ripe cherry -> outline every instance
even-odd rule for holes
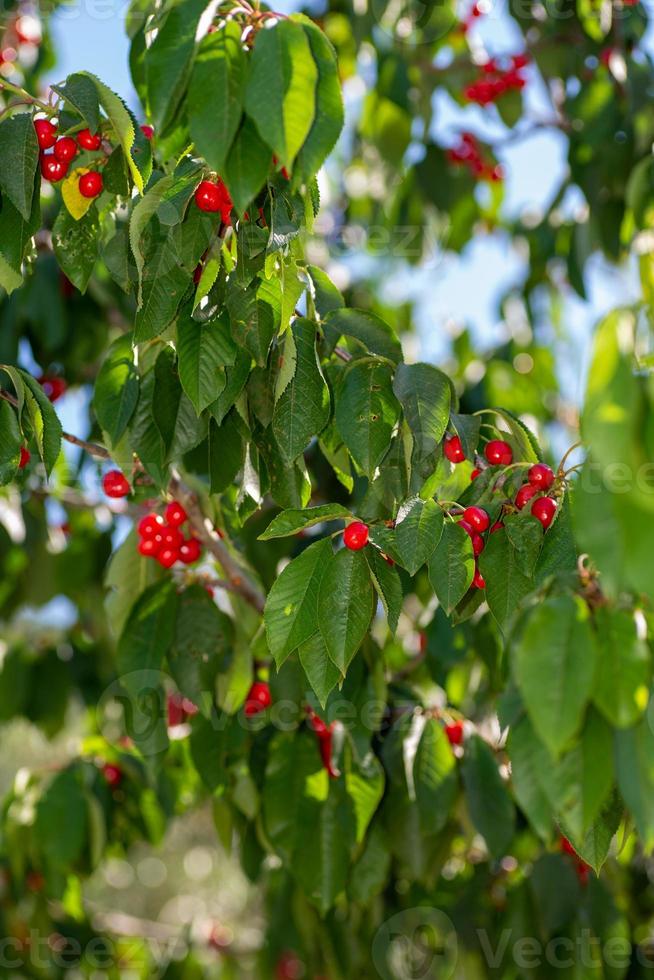
[[[97,151],[101,145],[101,136],[98,134],[92,134],[88,128],[84,128],[77,135],[77,141],[80,147],[83,149],[91,151]]]
[[[184,540],[180,531],[174,527],[164,526],[161,533],[162,543],[162,550],[169,548],[178,551]]]
[[[100,195],[103,189],[103,176],[97,171],[92,170],[80,176],[78,184],[79,191],[81,195],[87,198],[94,198]]]
[[[25,446],[21,446],[20,450],[19,469],[25,469],[29,463],[31,459],[31,454],[29,450]]]
[[[53,147],[56,141],[57,127],[48,119],[40,118],[34,120],[34,127],[36,132],[37,140],[40,149],[43,150]]]
[[[529,483],[540,490],[546,491],[551,488],[555,479],[555,475],[551,468],[545,464],[539,463],[531,467],[528,472],[527,476]]]
[[[451,745],[459,745],[463,742],[464,728],[462,721],[456,721],[452,723],[444,726],[445,733]]]
[[[481,589],[482,590],[486,588],[485,580],[482,575],[477,566],[476,565],[474,576],[472,582],[472,586],[477,589]]]
[[[164,517],[167,524],[173,527],[178,527],[187,521],[188,517],[184,508],[176,501],[171,501],[166,507],[164,514]]]
[[[481,474],[482,470],[478,468],[474,468],[470,474],[470,478],[471,482],[477,479],[477,477]]]
[[[42,375],[37,378],[38,382],[42,387],[48,399],[53,403],[57,401],[67,391],[67,385],[64,379],[56,376]]]
[[[126,478],[119,470],[111,470],[104,475],[102,483],[105,495],[111,498],[121,498],[127,496],[131,491],[130,485]]]
[[[154,129],[151,125],[147,124],[143,124],[140,128],[143,134],[147,140],[151,141],[154,136]]]
[[[145,557],[155,557],[161,548],[161,543],[160,534],[155,537],[142,538],[137,547],[138,552]]]
[[[483,532],[488,529],[490,522],[489,516],[486,511],[479,507],[473,506],[466,508],[463,514],[464,519],[476,532]]]
[[[344,546],[350,550],[357,551],[362,549],[367,545],[369,538],[369,530],[366,524],[362,522],[356,521],[349,524],[345,529],[343,533]]]
[[[557,504],[551,497],[541,497],[534,501],[531,508],[532,515],[537,518],[546,531],[551,524],[557,509]]]
[[[67,165],[59,160],[52,154],[43,154],[41,157],[40,167],[43,178],[53,183],[60,181],[67,174]]]
[[[505,524],[501,521],[497,521],[491,526],[490,531],[490,533],[493,533],[504,528]]]
[[[154,513],[149,513],[140,520],[137,529],[139,535],[144,538],[151,538],[162,533],[164,522],[160,516]]]
[[[224,184],[220,183],[216,183],[212,180],[201,180],[196,189],[195,194],[195,202],[201,211],[206,211],[212,214],[218,211],[222,211],[225,206],[225,197],[226,189]]]
[[[476,557],[482,552],[485,546],[484,540],[466,520],[463,519],[458,522],[459,526],[468,534],[471,539],[473,548],[473,553]]]
[[[486,460],[493,465],[499,465],[506,466],[511,464],[513,460],[513,453],[510,445],[506,442],[502,440],[491,440],[486,444],[485,451]]]
[[[181,561],[185,564],[191,564],[199,559],[202,551],[200,541],[196,538],[192,537],[187,540],[183,541],[179,548],[179,556]]]
[[[445,439],[443,446],[443,450],[446,457],[449,461],[455,464],[462,462],[465,458],[465,457],[459,436],[455,435]]]
[[[107,762],[103,767],[102,770],[103,775],[108,785],[113,789],[118,787],[121,783],[123,779],[123,774],[122,769],[118,766]]]
[[[74,158],[78,151],[78,146],[76,142],[72,137],[65,136],[58,139],[54,145],[53,152],[54,156],[61,162],[68,165]]]
[[[171,568],[179,558],[178,550],[168,547],[162,547],[156,555],[156,560],[165,568]]]
[[[168,727],[172,727],[183,724],[188,718],[194,716],[198,711],[197,706],[191,701],[178,692],[170,692],[167,698],[167,723]]]
[[[532,485],[530,482],[520,487],[515,498],[515,504],[518,509],[522,510],[528,502],[531,499],[539,492],[537,487]]]
[[[252,685],[248,693],[244,707],[245,715],[249,717],[256,715],[270,706],[272,701],[269,685],[265,682],[255,681]]]

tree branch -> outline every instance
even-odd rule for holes
[[[261,614],[265,604],[265,595],[234,558],[228,548],[207,520],[201,508],[197,494],[181,480],[178,474],[173,474],[169,484],[169,491],[182,505],[186,511],[191,526],[196,535],[224,569],[231,589],[239,594]]]
[[[104,459],[111,459],[110,455],[106,448],[98,444],[83,440],[73,434],[63,431],[62,438],[70,443],[80,447],[91,455]],[[4,390],[0,390],[0,398],[6,401],[17,409],[18,407],[18,400],[8,392]]]

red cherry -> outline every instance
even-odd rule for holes
[[[501,529],[505,526],[503,522],[501,521],[496,521],[492,526],[490,529],[490,533],[493,533]]]
[[[478,468],[474,468],[471,473],[470,478],[471,482],[475,480],[481,474],[482,470]]]
[[[577,854],[573,846],[569,840],[565,836],[561,835],[559,843],[562,851],[574,857],[577,857]]]
[[[156,554],[156,560],[165,568],[171,568],[179,558],[179,554],[177,550],[169,547],[164,547]]]
[[[551,524],[557,509],[557,504],[551,497],[541,497],[534,501],[531,508],[532,515],[537,518],[546,531]]]
[[[152,538],[156,535],[160,534],[164,526],[164,521],[160,516],[154,513],[149,513],[140,520],[137,529],[139,535],[144,538]]]
[[[528,470],[527,476],[529,483],[540,490],[549,490],[553,484],[555,479],[555,475],[551,468],[547,465],[542,463],[537,463]]]
[[[94,198],[100,195],[103,189],[103,176],[97,171],[92,170],[80,176],[78,184],[80,194],[87,198]]]
[[[191,564],[200,558],[202,550],[200,542],[197,538],[192,537],[182,543],[179,548],[179,556],[181,561],[185,564]]]
[[[512,464],[513,459],[513,453],[510,445],[506,442],[502,440],[491,440],[486,444],[485,451],[486,460],[493,465],[500,465],[504,466]]]
[[[67,165],[59,160],[52,154],[43,154],[41,157],[40,167],[43,178],[53,183],[60,181],[67,174]]]
[[[167,505],[164,513],[164,517],[167,524],[173,527],[178,527],[187,521],[188,517],[184,508],[176,501],[172,501]]]
[[[141,539],[137,547],[138,552],[145,557],[155,557],[161,548],[160,534],[154,537],[145,538]]]
[[[45,883],[45,878],[39,871],[30,871],[26,876],[25,883],[28,890],[34,892],[39,892],[43,890]]]
[[[154,129],[151,125],[143,124],[140,128],[143,134],[148,141],[152,140],[154,136]]]
[[[127,496],[131,491],[130,485],[126,478],[119,470],[111,470],[104,475],[102,483],[105,495],[111,498],[121,498]]]
[[[539,492],[537,487],[529,483],[527,483],[520,487],[515,498],[515,504],[518,509],[522,510],[528,502],[531,499]]]
[[[37,378],[38,383],[42,386],[45,394],[52,403],[56,402],[67,390],[65,379],[54,376],[42,375]]]
[[[224,183],[220,179],[217,183],[209,180],[202,180],[198,186],[195,193],[195,200],[197,207],[206,212],[213,213],[220,212],[222,221],[228,223],[233,204],[230,196]]]
[[[456,464],[462,462],[465,458],[465,457],[459,436],[455,435],[445,439],[443,446],[444,454],[449,461]]]
[[[55,144],[53,150],[54,156],[61,162],[67,164],[74,159],[78,151],[78,147],[76,141],[71,137],[65,136],[58,139]]]
[[[25,446],[21,446],[20,451],[19,469],[23,469],[27,467],[31,459],[31,453]]]
[[[101,147],[101,136],[98,134],[91,134],[88,128],[84,128],[77,135],[77,141],[79,146],[85,150],[96,151]]]
[[[472,582],[472,586],[477,589],[485,589],[486,585],[485,581],[482,575],[477,566],[475,568],[475,573]]]
[[[345,529],[343,533],[344,546],[350,550],[357,551],[365,547],[369,539],[369,528],[362,522],[356,521],[349,524]]]
[[[272,699],[269,686],[266,682],[255,681],[252,685],[248,693],[244,707],[245,715],[249,717],[256,715],[270,706]]]
[[[34,120],[34,126],[36,133],[38,145],[41,150],[49,149],[55,145],[56,139],[57,127],[48,119],[40,118]]]
[[[474,555],[477,556],[483,551],[485,544],[484,540],[464,518],[458,522],[459,526],[468,534],[472,542]]]
[[[161,533],[162,543],[162,548],[167,549],[169,548],[178,551],[184,540],[183,536],[178,529],[174,527],[165,526]]]
[[[120,767],[113,764],[108,763],[103,766],[102,771],[104,777],[108,785],[112,788],[117,788],[121,783],[123,779],[123,773]]]
[[[488,529],[490,522],[489,516],[486,511],[479,507],[471,506],[464,510],[463,517],[467,523],[478,532],[483,532]]]
[[[445,725],[444,729],[447,737],[451,745],[459,745],[463,742],[464,728],[462,721],[456,721],[452,723]]]

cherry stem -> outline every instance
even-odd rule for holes
[[[559,464],[558,471],[562,473],[565,464],[568,458],[574,450],[582,446],[583,444],[580,440],[570,447],[564,455]]]
[[[33,96],[24,89],[18,86],[12,84],[4,80],[0,81],[0,92],[7,92],[19,96],[22,101],[18,104],[32,105],[36,105],[43,111],[49,115],[57,115],[57,110],[53,107]]]

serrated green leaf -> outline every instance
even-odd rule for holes
[[[139,378],[134,361],[134,353],[129,335],[122,335],[111,345],[96,379],[93,398],[93,409],[102,428],[109,436],[113,444],[117,444],[123,436],[132,417],[139,397]]]
[[[390,565],[388,560],[375,547],[365,548],[364,552],[372,577],[373,583],[385,610],[390,630],[395,633],[398,623],[403,601],[403,593],[400,578],[396,569]]]
[[[414,496],[404,503],[398,512],[395,529],[395,548],[401,564],[411,575],[415,575],[421,566],[429,560],[440,541],[444,525],[444,515],[440,506],[432,499],[424,500]]]
[[[502,629],[506,629],[512,618],[525,598],[535,587],[533,580],[523,572],[523,559],[512,545],[506,530],[501,529],[488,535],[485,549],[479,558],[479,566],[486,583],[486,599],[493,615]]]
[[[263,533],[259,535],[259,540],[268,540],[292,535],[321,523],[337,520],[349,521],[353,520],[353,516],[348,509],[339,504],[327,504],[301,509],[288,509],[283,511],[274,518]]]
[[[437,455],[450,418],[451,384],[446,375],[431,365],[422,363],[408,365],[401,362],[397,367],[393,382],[393,390],[402,406],[405,418],[413,438],[412,463],[426,480],[434,468]],[[425,473],[421,470],[426,466]]]
[[[0,399],[0,486],[7,484],[15,477],[20,459],[20,451],[23,441],[15,409],[6,401]]]
[[[308,134],[297,156],[295,171],[306,179],[316,174],[335,144],[343,126],[344,112],[336,55],[332,45],[325,35],[312,21],[301,15],[295,15],[308,37],[312,54],[318,70],[315,116]]]
[[[651,667],[649,650],[645,641],[639,638],[633,611],[600,606],[595,612],[595,617],[598,657],[598,669],[593,698],[594,702],[605,717],[615,728],[626,728],[636,723],[645,710],[648,700],[651,681]]]
[[[268,595],[264,612],[264,622],[269,647],[278,669],[293,650],[309,639],[318,629],[318,598],[320,583],[332,554],[331,543],[327,538],[311,545],[285,567],[275,581]]]
[[[0,122],[0,188],[25,220],[30,221],[35,181],[39,157],[39,148],[31,113],[19,113]]]
[[[226,382],[224,368],[235,363],[237,348],[231,336],[228,317],[225,313],[216,319],[205,321],[199,321],[192,318],[188,311],[182,311],[177,321],[177,346],[179,375],[182,386],[193,404],[198,414],[214,402],[224,389]]]
[[[343,675],[366,634],[372,617],[373,593],[369,568],[362,553],[343,548],[335,555],[331,556],[320,582],[318,601],[318,620],[321,633],[331,659]]]
[[[475,563],[470,536],[454,522],[447,521],[444,525],[441,538],[429,561],[429,578],[440,603],[449,615],[470,588],[474,574]]]
[[[52,230],[52,238],[53,250],[61,268],[66,276],[81,293],[85,292],[99,254],[99,245],[100,227],[97,209],[93,204],[79,221],[72,217],[66,208],[61,208]]]
[[[358,466],[371,478],[389,449],[392,432],[399,416],[399,405],[392,391],[391,382],[391,371],[389,365],[371,358],[354,361],[347,367],[342,381],[335,394],[335,422],[340,435]]]
[[[340,670],[331,661],[321,633],[317,632],[298,648],[298,655],[308,681],[320,704],[324,708],[330,693],[336,686],[341,678]]]
[[[466,749],[462,765],[462,773],[467,803],[471,818],[476,828],[485,840],[491,854],[497,858],[505,854],[511,843],[515,827],[515,810],[505,784],[500,775],[495,757],[490,747],[476,734],[466,741]]]
[[[313,321],[298,317],[293,323],[291,329],[295,344],[296,360],[295,373],[276,403],[273,416],[272,427],[280,450],[290,464],[307,448],[311,439],[319,434],[328,423],[330,412],[330,394],[318,361],[316,350],[316,326]]]
[[[248,207],[264,186],[271,165],[270,148],[260,136],[253,122],[245,116],[231,147],[225,166],[225,181],[237,212],[242,214]]]
[[[144,62],[148,112],[157,132],[164,133],[185,94],[195,49],[195,37],[199,19],[206,6],[205,0],[180,0],[170,6],[164,21],[160,26],[153,41],[145,52]],[[218,93],[214,89],[214,95],[210,96],[211,89],[205,89],[205,96],[210,104],[215,105],[214,98]]]

